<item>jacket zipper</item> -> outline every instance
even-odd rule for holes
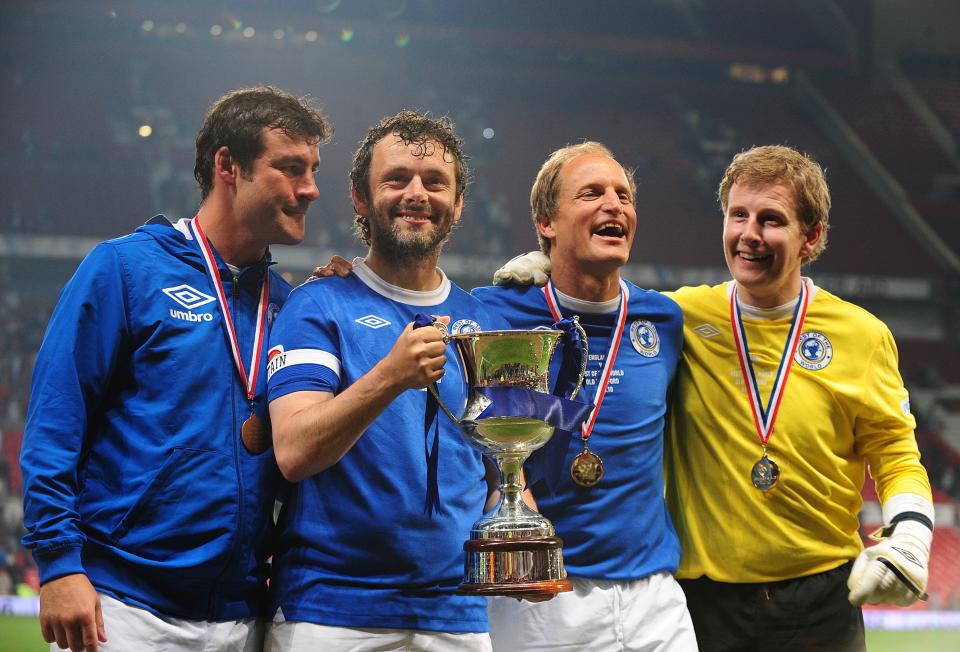
[[[243,530],[245,506],[244,492],[238,446],[239,437],[236,436],[239,428],[238,423],[236,393],[235,389],[238,376],[235,370],[231,364],[231,420],[232,427],[229,439],[233,450],[235,472],[237,480],[236,485],[238,509],[237,528],[231,552],[217,582],[217,588],[213,590],[208,600],[208,618],[212,619],[217,616],[217,611],[221,611],[224,605],[218,605],[219,588],[222,588],[222,577],[236,561],[239,546],[243,538]],[[232,304],[229,308],[232,315],[239,315],[237,308],[239,297],[239,277],[232,273],[232,287],[231,292]],[[240,344],[239,319],[234,319],[234,325],[238,348],[242,351]],[[241,388],[246,399],[246,386]]]

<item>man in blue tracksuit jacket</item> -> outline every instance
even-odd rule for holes
[[[266,570],[274,499],[282,481],[273,454],[265,399],[267,331],[291,287],[271,267],[268,245],[301,242],[308,205],[319,196],[314,179],[320,143],[329,138],[330,124],[313,105],[274,88],[260,87],[230,92],[213,105],[197,138],[196,174],[204,200],[196,217],[173,224],[160,215],[128,236],[101,243],[87,256],[64,289],[50,321],[35,366],[21,457],[24,481],[25,545],[32,549],[41,575],[41,629],[46,641],[75,650],[258,650],[262,636],[256,623],[266,607]]]

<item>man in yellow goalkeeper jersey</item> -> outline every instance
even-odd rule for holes
[[[898,371],[897,349],[889,329],[872,314],[827,292],[802,275],[800,267],[816,258],[826,246],[830,195],[821,167],[809,158],[788,147],[763,146],[737,154],[726,171],[718,192],[723,214],[723,248],[732,280],[717,286],[688,287],[671,294],[684,312],[684,343],[665,450],[667,499],[684,550],[678,574],[686,594],[701,651],[754,650],[864,650],[861,603],[912,604],[925,590],[934,514],[928,477],[920,463],[907,392]],[[877,544],[863,551],[858,533],[859,496],[868,469],[876,484],[886,525]]]

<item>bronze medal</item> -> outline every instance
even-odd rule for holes
[[[760,460],[753,466],[751,473],[751,479],[754,486],[761,491],[765,492],[771,490],[777,483],[780,473],[778,465],[764,454]]]
[[[269,430],[261,419],[255,414],[251,414],[243,423],[241,429],[241,440],[246,450],[253,455],[258,455],[266,451],[271,446],[271,435]]]
[[[604,474],[604,468],[602,460],[585,446],[584,450],[574,458],[570,468],[570,474],[575,483],[583,487],[589,488],[598,485]]]

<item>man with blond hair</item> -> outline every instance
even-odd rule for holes
[[[619,271],[628,260],[637,225],[635,178],[602,143],[587,142],[555,150],[543,165],[531,190],[532,217],[543,254],[549,257],[553,276],[544,287],[495,286],[475,289],[473,294],[505,316],[515,328],[545,328],[562,318],[578,315],[590,341],[587,379],[579,399],[592,401],[596,407],[581,431],[559,443],[561,472],[532,487],[538,506],[564,540],[564,561],[574,589],[543,603],[520,603],[505,597],[490,600],[491,634],[495,650],[614,649],[689,652],[697,647],[682,591],[673,577],[681,552],[665,505],[662,469],[664,420],[667,409],[667,392],[679,359],[682,324],[680,309],[673,300],[623,280]]]
[[[718,191],[723,217],[723,247],[732,280],[716,286],[683,288],[671,295],[685,311],[684,353],[670,415],[666,450],[667,496],[684,554],[677,574],[686,593],[701,649],[721,652],[765,646],[780,650],[864,650],[863,621],[859,606],[865,602],[907,605],[918,599],[925,589],[934,515],[929,482],[920,462],[908,397],[897,367],[897,350],[889,329],[872,314],[831,294],[800,274],[801,268],[825,250],[831,197],[821,167],[791,147],[765,146],[739,153],[728,167]],[[867,467],[876,483],[886,527],[876,535],[880,542],[863,552],[858,530],[860,495]]]

